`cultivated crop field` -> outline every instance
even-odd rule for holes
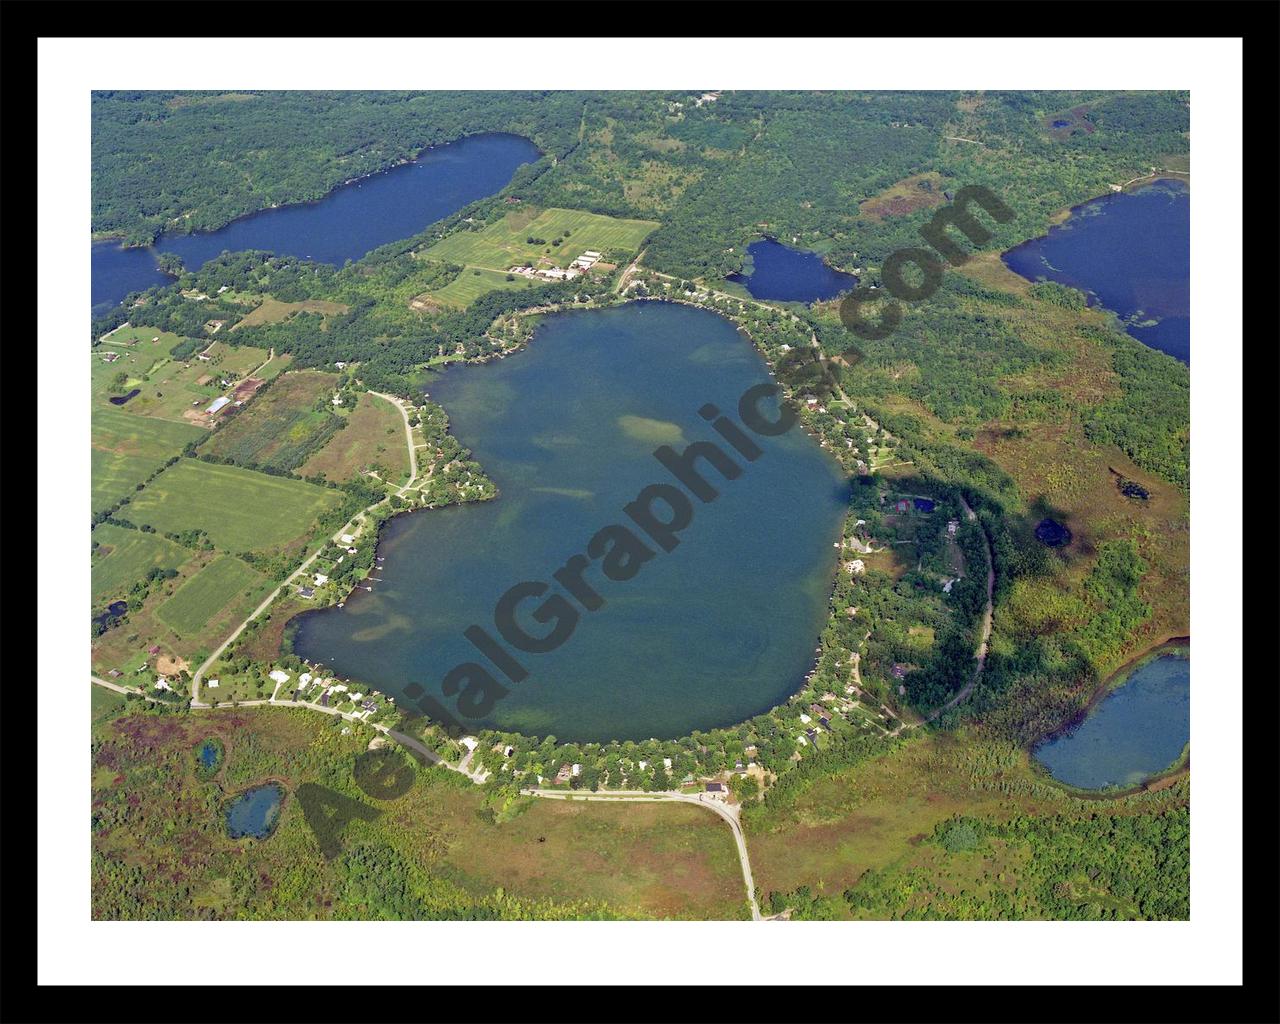
[[[393,482],[407,478],[409,471],[408,457],[402,417],[390,403],[369,394],[362,394],[348,418],[346,427],[334,434],[325,446],[313,455],[298,470],[299,475],[310,477],[323,473],[326,479],[338,483],[344,483],[357,477],[367,469],[376,469],[383,480]]]
[[[507,281],[507,273],[476,267],[468,267],[454,280],[440,290],[426,293],[426,297],[447,305],[463,309],[480,296],[494,290],[532,289],[536,284],[527,278],[516,275],[514,281]]]
[[[190,556],[190,552],[169,540],[154,534],[103,523],[94,529],[92,537],[100,546],[92,561],[92,593],[95,601],[110,600],[124,595],[134,582],[142,578],[154,568],[178,569]]]
[[[426,256],[467,266],[503,271],[511,266],[542,261],[564,268],[586,250],[599,251],[607,257],[633,254],[649,234],[659,226],[657,222],[617,218],[581,211],[550,208],[535,214],[532,209],[514,212],[479,231],[458,231],[425,251]],[[546,244],[529,244],[528,237],[544,239]],[[563,238],[560,246],[553,246],[551,241]]]
[[[194,529],[204,530],[216,546],[230,552],[263,551],[288,543],[311,531],[319,515],[340,503],[339,494],[302,481],[269,475],[233,466],[212,464],[186,458],[158,476],[128,507],[128,517],[133,523],[149,525],[161,533],[177,533]]]
[[[179,453],[186,444],[204,435],[204,431],[194,426],[136,416],[113,408],[97,408],[92,414],[91,507],[94,512],[108,509],[119,500],[133,493],[135,488],[166,461]]]
[[[328,404],[337,380],[333,375],[308,370],[284,374],[272,387],[254,398],[247,406],[218,428],[204,450],[243,465],[251,464],[292,471],[307,459],[310,453],[319,449],[337,427],[339,421]]]
[[[267,587],[268,579],[238,558],[224,554],[183,584],[171,598],[158,608],[157,615],[179,635],[188,636],[196,634],[230,603],[241,596],[246,604]]]

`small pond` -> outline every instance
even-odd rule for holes
[[[745,285],[752,296],[759,299],[810,303],[833,299],[857,286],[858,280],[855,276],[835,270],[826,264],[819,254],[792,248],[771,239],[751,243],[748,249],[750,273],[730,275],[726,280]]]
[[[140,388],[134,388],[125,395],[112,397],[108,400],[114,405],[121,406],[125,404],[140,393]]]
[[[215,740],[211,738],[205,740],[197,749],[197,757],[201,768],[207,773],[211,773],[218,765],[222,756],[222,750],[220,744]]]
[[[276,783],[269,783],[244,791],[227,806],[226,817],[227,835],[234,840],[248,836],[261,839],[270,836],[277,824],[284,795],[284,788]]]
[[[1137,666],[1119,686],[1102,698],[1079,724],[1045,741],[1033,754],[1059,782],[1085,789],[1135,786],[1175,763],[1189,742],[1190,714],[1189,710],[1190,656],[1180,652],[1162,654]]]
[[[1068,527],[1051,518],[1045,518],[1036,526],[1035,535],[1038,540],[1050,547],[1063,547],[1072,540],[1072,534]]]
[[[119,600],[110,604],[104,612],[97,616],[93,617],[93,623],[104,628],[108,626],[113,620],[123,616],[128,609],[127,601]]]

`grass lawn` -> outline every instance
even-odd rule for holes
[[[185,459],[161,473],[128,507],[128,519],[138,525],[148,524],[161,533],[178,533],[195,528],[206,532],[214,544],[224,550],[234,552],[267,550],[283,545],[312,531],[321,513],[341,503],[338,493],[290,478],[272,476],[236,467]]]
[[[92,561],[92,592],[95,601],[109,600],[123,595],[135,582],[143,577],[153,568],[178,568],[191,556],[188,550],[158,535],[104,523],[94,529],[92,536],[100,546]]]
[[[507,281],[507,273],[476,267],[466,267],[458,277],[443,288],[437,291],[425,293],[427,297],[447,305],[459,308],[465,307],[482,295],[494,290],[530,290],[535,284],[526,278],[514,274],[514,281]]]
[[[222,556],[184,583],[180,589],[157,610],[157,615],[179,635],[193,635],[241,594],[247,595],[266,590],[267,579],[238,558],[231,556]]]
[[[370,394],[362,394],[348,418],[346,427],[334,434],[327,444],[312,456],[296,471],[302,476],[311,477],[323,473],[328,481],[343,483],[356,478],[367,469],[377,469],[381,478],[392,482],[406,479],[409,472],[409,459],[402,416],[392,404]],[[429,449],[419,449],[420,457]]]
[[[630,257],[659,223],[652,221],[624,219],[581,211],[550,208],[539,212],[529,208],[516,211],[478,231],[459,230],[425,251],[425,256],[465,266],[504,271],[513,265],[543,261],[564,268],[587,249],[601,252],[606,259]],[[545,244],[531,244],[526,241],[530,237],[545,239]],[[562,245],[552,246],[552,240],[563,238]]]

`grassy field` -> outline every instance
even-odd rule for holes
[[[222,556],[191,578],[157,610],[157,615],[179,635],[187,636],[198,633],[205,624],[216,617],[227,605],[240,596],[248,598],[265,592],[268,581],[265,577],[239,559],[232,556]]]
[[[92,561],[92,592],[95,602],[107,601],[123,595],[138,580],[142,578],[153,568],[178,568],[191,556],[188,550],[158,535],[103,523],[94,529],[92,537],[100,546]]]
[[[371,729],[302,710],[250,708],[176,716],[137,712],[113,717],[110,706],[100,708],[94,732],[92,901],[96,919],[418,919],[504,917],[694,917],[741,920],[747,912],[733,841],[725,824],[705,811],[683,806],[565,803],[527,799],[496,815],[482,789],[444,769],[419,767],[410,789],[393,800],[375,800],[357,787],[351,768],[376,734]],[[227,799],[270,778],[287,789],[278,827],[267,840],[232,840],[225,835],[222,810]],[[297,795],[308,782],[360,806],[362,815],[341,828],[332,860],[323,856]],[[214,779],[197,777],[195,749],[211,736],[221,740],[226,755]]]
[[[307,451],[339,422],[327,403],[339,379],[335,375],[309,370],[286,373],[270,388],[254,398],[247,406],[217,428],[213,436],[202,450],[244,465],[257,465],[291,471],[305,460]]]
[[[162,473],[128,506],[128,519],[138,525],[146,524],[163,533],[177,533],[194,529],[204,530],[216,546],[229,552],[260,551],[281,546],[309,532],[322,512],[337,505],[341,499],[336,493],[304,482],[229,466],[185,459]]]
[[[327,315],[346,312],[349,307],[333,302],[309,299],[296,302],[284,302],[271,298],[266,298],[261,304],[230,329],[233,332],[241,327],[281,322],[301,311],[318,312]]]
[[[376,469],[382,479],[394,482],[408,477],[409,461],[402,417],[391,404],[370,394],[363,394],[349,415],[346,427],[335,434],[326,445],[313,455],[298,470],[299,475],[310,477],[323,474],[327,480],[344,483],[355,478],[368,469]]]
[[[453,281],[438,291],[425,293],[425,297],[446,305],[458,308],[463,308],[482,295],[494,290],[511,290],[528,289],[532,287],[532,282],[521,276],[513,275],[514,281],[507,281],[507,273],[475,267],[468,267]]]
[[[1149,813],[1186,804],[1186,788],[1175,785],[1160,793],[1110,801],[1082,800],[1034,775],[1025,751],[982,742],[978,736],[941,733],[917,738],[901,748],[814,782],[764,826],[745,821],[755,878],[762,894],[790,892],[807,885],[816,896],[834,896],[842,917],[885,917],[884,910],[869,913],[846,905],[840,894],[874,884],[881,896],[891,891],[895,915],[932,913],[942,917],[1048,917],[1046,879],[1061,867],[1050,850],[1039,851],[1022,843],[990,842],[978,852],[958,855],[927,841],[955,815],[995,823],[1017,819],[1048,822],[1064,834],[1097,816]]]
[[[168,459],[178,454],[187,443],[203,436],[205,431],[195,426],[135,416],[118,409],[108,407],[93,409],[91,441],[92,446],[91,507],[96,512],[110,507],[117,501],[134,492],[135,488]]]
[[[503,219],[478,231],[458,231],[425,251],[427,256],[465,266],[504,271],[513,265],[543,262],[564,268],[587,249],[601,252],[606,257],[630,257],[657,226],[658,222],[615,218],[583,211],[550,208],[540,212],[524,209],[507,214]],[[531,244],[526,241],[530,237],[545,239],[545,244]],[[550,244],[556,239],[564,239],[559,247]]]

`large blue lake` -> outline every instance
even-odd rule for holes
[[[452,431],[498,484],[497,500],[403,515],[386,526],[379,552],[386,559],[371,592],[357,590],[343,607],[303,613],[294,641],[295,651],[400,699],[407,683],[417,682],[439,700],[444,673],[463,661],[484,661],[462,634],[474,622],[493,634],[497,598],[519,581],[545,581],[606,524],[635,525],[622,511],[644,486],[675,481],[652,453],[660,445],[720,439],[698,412],[710,402],[737,420],[738,399],[749,387],[770,380],[764,360],[730,322],[706,310],[646,300],[604,310],[566,312],[546,318],[525,350],[498,362],[450,367],[428,391],[450,414]],[[778,437],[754,437],[764,452],[754,463],[735,456],[742,475],[727,481],[700,462],[720,497],[705,504],[695,499],[693,516],[674,551],[657,551],[629,581],[605,579],[596,558],[584,575],[606,604],[582,615],[569,639],[551,653],[518,655],[529,674],[478,724],[577,741],[678,737],[696,729],[732,724],[767,709],[796,690],[813,661],[817,638],[827,615],[837,539],[848,498],[848,481],[836,463],[798,425]],[[539,637],[550,629],[529,619],[540,600],[530,600],[520,622]]]
[[[1079,788],[1100,789],[1109,786],[1131,787],[1175,763],[1189,740],[1190,714],[1189,707],[1190,657],[1167,653],[1136,668],[1122,684],[1105,696],[1078,727],[1039,746],[1034,755],[1056,779]]]
[[[750,262],[749,273],[730,275],[728,280],[745,285],[753,297],[764,300],[792,301],[808,303],[832,299],[856,287],[858,279],[853,275],[834,270],[816,253],[792,248],[771,239],[753,242],[748,248]]]
[[[1015,247],[1004,254],[1005,264],[1029,280],[1047,279],[1085,291],[1091,303],[1118,312],[1131,336],[1188,364],[1190,353],[1189,309],[1190,271],[1189,221],[1190,189],[1177,180],[1163,179],[1135,191],[1104,196],[1074,209],[1066,222],[1051,229],[1047,235]]]
[[[372,249],[411,235],[476,200],[498,192],[509,183],[517,168],[540,157],[540,150],[526,138],[507,134],[484,134],[431,149],[414,161],[339,188],[322,200],[265,210],[239,219],[214,232],[161,236],[153,248],[122,248],[117,242],[99,242],[92,245],[92,303],[95,314],[116,305],[129,293],[173,281],[156,267],[158,253],[180,254],[187,269],[195,270],[223,251],[266,250],[336,265],[359,258]]]

